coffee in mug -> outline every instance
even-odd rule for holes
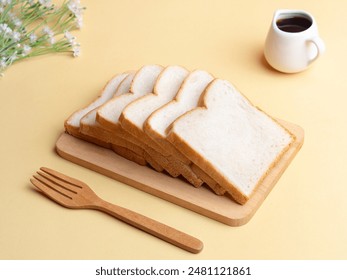
[[[289,32],[293,33],[300,32],[307,30],[312,24],[311,20],[305,17],[299,16],[294,16],[292,17],[285,18],[279,19],[277,20],[276,24],[279,29],[285,32]]]
[[[303,71],[308,67],[324,52],[325,48],[323,41],[319,37],[317,25],[312,15],[304,11],[298,10],[279,10],[275,12],[266,40],[264,51],[265,58],[271,66],[279,71],[287,73],[293,73]]]

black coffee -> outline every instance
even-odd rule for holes
[[[279,19],[276,23],[279,29],[286,32],[296,33],[297,32],[301,32],[306,30],[312,25],[312,21],[306,17],[294,16],[294,17]]]

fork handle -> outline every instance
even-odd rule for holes
[[[93,206],[94,209],[102,211],[122,221],[146,232],[163,240],[183,249],[192,253],[199,253],[203,248],[203,243],[198,239],[185,233],[140,214],[130,210],[110,203],[101,199]]]

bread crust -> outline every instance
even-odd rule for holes
[[[228,178],[228,174],[222,175],[223,168],[217,169],[213,162],[204,157],[192,144],[188,142],[175,131],[175,124],[197,112],[204,112],[208,110],[210,105],[207,100],[209,91],[218,78],[207,86],[199,98],[198,107],[186,112],[180,116],[167,128],[165,137],[152,128],[149,124],[149,120],[160,108],[153,111],[141,129],[130,119],[127,118],[126,110],[137,102],[150,98],[150,94],[134,98],[133,102],[127,104],[119,114],[118,122],[114,122],[106,118],[98,111],[95,117],[96,123],[87,124],[80,120],[83,116],[87,116],[89,108],[95,107],[96,102],[102,95],[108,83],[103,88],[96,99],[87,106],[82,109],[75,112],[64,122],[64,126],[67,133],[84,140],[115,151],[118,154],[127,159],[135,162],[141,165],[150,165],[156,170],[161,172],[165,170],[173,177],[177,177],[181,175],[185,178],[195,187],[199,187],[205,182],[216,194],[221,195],[230,194],[235,201],[240,204],[246,203],[268,174],[295,141],[295,136],[275,119],[259,108],[253,105],[242,93],[238,92],[249,104],[253,108],[262,113],[289,136],[290,140],[286,146],[277,146],[282,148],[268,163],[266,171],[259,176],[255,176],[256,181],[249,193],[244,186],[245,193]],[[119,96],[115,96],[112,100],[116,102],[117,98],[127,98],[122,96],[130,95],[133,93],[129,92]],[[174,99],[162,106],[164,107],[177,101],[178,100]],[[152,94],[156,94],[158,84],[156,82]],[[134,80],[131,85],[132,90],[134,90],[135,85]],[[277,130],[269,130],[280,134]],[[162,78],[163,71],[158,75]],[[124,75],[130,72],[123,72]],[[211,159],[216,159],[213,155]],[[222,159],[223,164],[226,159]]]
[[[141,156],[135,153],[131,150],[124,147],[119,146],[115,145],[112,145],[112,150],[114,151],[119,155],[131,161],[135,162],[140,165],[145,166],[147,163],[145,159]]]
[[[170,120],[171,123],[180,115],[190,110],[190,107],[196,107],[194,102],[199,95],[201,95],[201,90],[209,84],[214,78],[212,75],[205,71],[200,70],[196,70],[188,74],[189,75],[183,82],[176,96],[169,102],[152,113],[144,124],[143,130],[151,139],[157,143],[170,155],[174,155],[176,159],[182,162],[182,165],[186,167],[191,172],[186,175],[192,177],[199,178],[199,182],[192,184],[198,187],[204,182],[217,194],[219,195],[225,192],[222,187],[211,178],[203,171],[194,164],[170,142],[166,139],[167,133],[167,129],[161,133],[165,133],[165,135],[161,134],[157,130],[153,128],[153,123],[159,117],[163,122],[165,118]],[[192,103],[189,105],[182,103],[189,100]],[[187,105],[186,109],[184,105]]]
[[[167,74],[170,73],[171,68],[168,67],[162,71],[157,80],[155,84],[153,92],[143,96],[130,103],[127,107],[125,107],[120,116],[119,120],[123,129],[133,135],[136,139],[140,139],[144,144],[161,154],[155,159],[159,159],[160,156],[165,158],[165,160],[161,162],[166,170],[174,177],[181,175],[189,181],[194,187],[199,187],[204,183],[193,171],[190,166],[186,164],[181,160],[179,160],[179,152],[171,153],[159,144],[146,133],[145,128],[145,121],[143,127],[139,128],[137,124],[135,124],[133,119],[129,118],[129,112],[133,112],[137,111],[137,107],[142,107],[147,101],[150,104],[159,97],[160,87],[162,86],[161,79],[165,79]],[[173,66],[172,70],[176,67],[182,69],[182,72],[185,71],[185,75],[184,79],[188,75],[188,71],[186,69],[179,66]],[[159,108],[155,107],[151,113],[152,113]],[[175,96],[178,93],[174,92]],[[164,104],[165,104],[169,101],[165,101]]]
[[[189,159],[223,187],[232,196],[234,200],[240,204],[245,204],[249,199],[249,198],[259,186],[266,176],[277,163],[279,160],[288,149],[295,139],[295,136],[282,126],[278,121],[266,114],[273,122],[285,131],[289,136],[291,140],[287,146],[285,146],[268,167],[266,171],[262,175],[256,183],[250,194],[247,195],[245,194],[227,178],[220,172],[216,169],[213,163],[203,157],[200,153],[196,151],[194,147],[174,131],[175,123],[184,118],[189,118],[191,114],[199,112],[203,112],[207,110],[209,105],[206,100],[206,97],[210,89],[216,81],[215,81],[206,88],[205,92],[201,95],[199,103],[199,107],[183,115],[176,120],[170,127],[170,131],[167,138],[174,146],[189,158]],[[252,106],[263,113],[259,108],[255,107],[244,95],[240,93],[249,103]]]
[[[80,132],[80,119],[86,114],[95,108],[100,106],[96,104],[102,97],[108,85],[115,79],[119,78],[121,84],[121,82],[132,71],[127,71],[123,73],[115,75],[109,80],[99,92],[96,98],[95,98],[83,108],[74,112],[64,121],[64,125],[65,131],[74,136],[79,136],[80,138],[83,137]]]

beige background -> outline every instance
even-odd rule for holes
[[[82,56],[77,59],[64,55],[51,55],[30,60],[13,65],[0,81],[1,104],[0,181],[0,259],[347,259],[347,182],[346,178],[347,142],[347,91],[346,70],[347,28],[345,22],[346,1],[289,0],[285,1],[220,1],[93,1],[82,0],[85,6],[84,29],[75,33],[82,46]],[[150,62],[164,65],[179,64],[191,70],[201,68],[232,82],[254,103],[272,115],[297,124],[305,129],[305,144],[288,169],[250,222],[243,227],[233,228],[187,210],[71,163],[59,157],[54,150],[55,141],[63,129],[63,121],[75,110],[92,100],[107,80],[117,73],[137,68]],[[100,196],[107,200],[127,207],[187,232],[203,240],[206,248],[199,254],[193,255],[152,237],[99,212],[86,210],[73,211],[61,207],[38,194],[30,185],[29,178],[41,166],[49,166],[88,182]],[[263,45],[273,13],[276,8],[305,9],[313,14],[318,22],[320,33],[326,44],[327,52],[309,70],[299,74],[288,75],[272,71],[262,57]]]

